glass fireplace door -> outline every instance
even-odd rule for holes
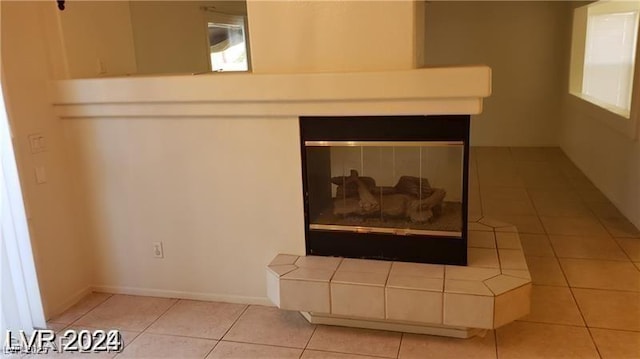
[[[400,235],[430,235],[460,238],[463,230],[463,187],[464,141],[304,141],[306,160],[309,230],[335,231],[365,233],[380,233]]]

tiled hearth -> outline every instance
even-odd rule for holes
[[[326,323],[463,337],[474,335],[474,329],[493,329],[509,323],[529,313],[530,304],[531,280],[516,228],[506,223],[477,216],[469,222],[468,266],[441,265],[313,256],[278,255],[267,267],[267,288],[269,299],[281,309],[309,312],[305,316],[313,322]]]

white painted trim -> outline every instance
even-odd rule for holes
[[[220,73],[180,76],[109,78],[55,81],[51,83],[52,98],[54,105],[69,104],[193,102],[231,102],[336,101],[389,100],[475,98],[488,97],[491,93],[491,69],[486,66],[469,66],[467,67],[450,67],[428,68],[398,71],[333,73],[280,74]]]
[[[277,103],[256,102],[250,103],[165,103],[143,104],[97,104],[75,105],[60,105],[55,108],[56,114],[61,118],[67,119],[76,118],[99,118],[118,117],[131,118],[138,117],[161,118],[208,117],[257,117],[261,118],[274,117],[323,116],[333,116],[348,115],[352,116],[383,115],[418,115],[431,114],[435,115],[458,114],[479,114],[482,110],[482,99],[441,99],[426,101],[415,100],[399,101],[392,101],[306,102],[289,102],[285,101]]]
[[[1,329],[21,329],[27,331],[46,326],[45,318],[35,265],[21,186],[14,151],[12,133],[1,87],[0,89],[0,252],[7,251],[0,254],[0,260],[6,260],[8,265],[10,283],[3,281],[0,292],[12,293],[12,298],[2,298],[1,301],[14,304],[11,308],[0,307],[1,320]],[[3,328],[10,323],[19,327]],[[4,315],[10,316],[11,321],[6,321]]]
[[[137,77],[126,78],[88,79],[56,81],[51,83],[51,93],[56,113],[62,119],[80,118],[139,117],[155,118],[214,117],[283,117],[316,116],[421,115],[478,114],[482,112],[482,100],[491,94],[491,68],[484,66],[428,68],[400,71],[335,73],[288,74],[217,73],[192,76]]]
[[[120,294],[144,296],[185,299],[207,301],[211,301],[233,303],[258,305],[273,306],[267,297],[258,297],[244,296],[221,294],[167,290],[148,288],[111,286],[101,285],[93,285],[91,291],[115,294]]]

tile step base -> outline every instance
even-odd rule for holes
[[[356,318],[320,313],[300,312],[305,319],[313,324],[318,324],[339,326],[360,328],[391,331],[408,333],[423,334],[441,336],[467,339],[478,335],[483,337],[488,331],[484,329],[469,328],[439,325],[430,325],[402,322],[386,320],[376,320]]]

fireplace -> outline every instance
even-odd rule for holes
[[[305,223],[305,242],[307,255],[333,256],[414,262],[467,265],[467,210],[469,115],[441,115],[434,116],[307,117],[300,117]]]

